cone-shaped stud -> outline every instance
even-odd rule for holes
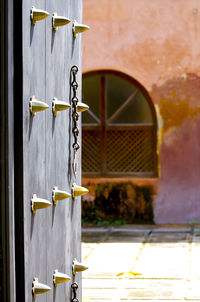
[[[49,203],[49,201],[44,199],[38,198],[36,194],[33,194],[33,196],[31,200],[31,207],[33,214],[35,214],[37,210],[46,208],[52,205],[50,201]]]
[[[37,112],[43,111],[49,108],[49,107],[46,103],[36,100],[35,96],[32,96],[29,103],[30,111],[31,115],[33,115],[33,117],[36,113]]]
[[[81,33],[90,29],[90,27],[86,25],[77,23],[76,19],[73,24],[72,31],[73,29],[73,34],[74,38],[76,38],[77,34]]]
[[[61,111],[69,109],[71,106],[70,104],[59,100],[56,98],[54,98],[52,104],[52,111],[54,116],[56,116],[58,111]]]
[[[63,16],[58,16],[57,13],[53,13],[52,22],[53,30],[56,31],[57,29],[57,27],[62,26],[64,26],[71,22],[71,20]]]
[[[89,268],[82,263],[77,261],[76,257],[73,261],[72,269],[73,271],[73,275],[76,275],[77,272],[81,272],[86,270]]]
[[[89,109],[89,106],[87,104],[80,102],[78,102],[77,105],[77,111],[79,112],[83,112]]]
[[[35,297],[39,294],[42,294],[47,292],[51,290],[52,289],[48,286],[44,284],[38,282],[38,278],[34,278],[32,286],[32,293],[34,298],[37,298]]]
[[[58,191],[58,187],[56,186],[53,188],[52,197],[54,204],[57,204],[58,200],[61,200],[66,199],[72,196],[71,195],[71,194],[65,191],[59,190]]]
[[[54,271],[53,280],[53,281],[55,288],[58,284],[70,281],[72,279],[66,274],[58,272],[58,270],[56,270]]]
[[[37,21],[43,20],[44,19],[48,17],[49,15],[50,14],[46,11],[45,10],[37,9],[33,6],[31,9],[30,16],[32,25],[35,25]]]
[[[73,183],[72,188],[72,196],[74,200],[77,196],[80,196],[88,193],[90,191],[86,188],[81,186],[76,185],[76,183]]]

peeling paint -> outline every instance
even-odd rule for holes
[[[162,143],[163,131],[163,127],[164,123],[160,113],[159,105],[157,104],[156,103],[155,108],[157,120],[157,149],[156,149],[158,157],[158,177],[162,176],[161,175],[161,172],[159,156]]]
[[[164,122],[161,115],[160,111],[159,106],[157,103],[155,106],[157,121],[157,153],[159,154],[161,144],[162,144],[163,128]]]
[[[190,105],[187,101],[183,99],[179,99],[175,101],[166,99],[161,99],[160,102],[160,113],[164,121],[163,130],[165,133],[169,128],[173,127],[177,127],[181,126],[185,119],[190,118],[191,120],[197,117],[197,116],[200,112],[200,107],[195,108]],[[174,99],[176,96],[173,91],[172,95]]]

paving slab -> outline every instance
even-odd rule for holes
[[[82,227],[82,233],[98,233],[107,232],[109,228],[110,229],[114,228],[111,226],[110,226],[108,227]]]
[[[188,300],[189,299],[200,299],[200,280],[191,280],[189,283],[189,287],[187,295]]]
[[[90,256],[86,259],[85,263],[90,269],[84,273],[88,276],[113,276],[115,277],[118,273],[130,271],[132,270],[140,250],[142,246],[142,243],[102,243],[97,245],[95,249]],[[84,245],[83,248],[84,250]]]
[[[169,299],[173,301],[174,300],[182,299],[183,302],[184,300],[184,296],[183,298],[182,294],[178,293],[172,289],[168,289],[160,288],[155,290],[151,289],[147,289],[143,290],[135,289],[130,290],[118,288],[114,290],[110,289],[84,289],[83,294],[84,297],[96,299],[108,299],[112,301],[133,300],[139,299],[142,300],[147,299],[160,300]]]
[[[191,230],[191,226],[185,226],[172,228],[168,226],[153,227],[149,226],[135,227],[119,226],[121,227],[111,227],[100,229],[84,230],[85,241],[82,245],[82,254],[85,264],[89,266],[88,271],[83,272],[83,302],[118,301],[133,301],[137,302],[146,301],[156,302],[160,301],[164,302],[175,301],[200,301],[200,263],[199,259],[200,251],[200,229],[198,228]],[[93,241],[90,243],[91,237]],[[95,241],[95,235],[97,240]]]
[[[184,227],[174,228],[167,227],[163,228],[164,227],[159,228],[159,227],[152,229],[152,232],[155,233],[191,233],[191,228],[189,225],[188,227]]]
[[[200,234],[198,233],[196,234],[194,234],[193,238],[193,242],[197,242],[198,243],[199,242],[200,244]]]
[[[112,231],[106,239],[105,242],[144,242],[146,234],[146,232],[145,231],[135,232],[132,231],[128,232],[128,230],[124,231],[118,231],[114,230],[116,231]]]
[[[143,277],[148,278],[187,278],[189,271],[189,249],[187,246],[183,246],[179,247],[178,243],[174,244],[171,243],[171,247],[165,244],[150,244],[146,245],[139,258],[135,266],[135,270],[141,273]]]
[[[176,242],[174,243],[181,242],[188,242],[190,239],[190,233],[183,232],[177,233],[179,232],[171,232],[173,233],[167,232],[155,232],[150,235],[149,238],[148,242]]]
[[[106,232],[100,232],[94,233],[96,232],[90,232],[92,233],[88,233],[86,234],[82,233],[82,242],[89,242],[93,243],[104,242],[106,238]]]
[[[146,233],[150,231],[152,231],[152,228],[151,227],[147,227],[139,228],[137,229],[133,227],[129,228],[117,227],[112,227],[111,232],[126,232],[141,233]]]
[[[193,231],[195,232],[193,233],[199,233],[200,235],[200,227],[194,227]]]
[[[180,297],[184,298],[186,295],[188,287],[188,282],[185,280],[147,280],[131,279],[107,280],[101,279],[91,280],[83,279],[83,283],[84,292],[86,296],[94,296],[95,291],[102,297],[106,297],[108,292],[113,292],[118,291],[118,296],[123,297],[124,298],[126,294],[126,299],[130,297],[135,298],[146,298],[150,299],[155,298],[164,299],[168,298],[173,299],[179,299]]]
[[[97,245],[96,243],[89,244],[85,243],[84,246],[82,244],[82,259],[84,262],[95,249]]]
[[[167,299],[169,300],[158,299],[154,300],[156,299],[140,299],[140,300],[132,298],[116,300],[114,299],[116,298],[112,299],[111,297],[99,299],[100,298],[87,297],[83,297],[82,300],[84,302],[103,302],[110,301],[114,302],[121,301],[131,301],[138,302],[145,301],[156,302],[160,301],[164,302],[175,301],[182,301],[186,302],[185,300],[179,299]],[[200,302],[200,300],[187,300],[187,302],[193,301],[198,302]]]
[[[191,258],[191,268],[190,272],[191,274],[191,278],[195,279],[200,278],[200,245],[198,244],[199,245],[195,244],[197,245],[192,245]],[[200,293],[200,289],[199,287],[199,291]]]

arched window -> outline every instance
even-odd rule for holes
[[[92,177],[125,177],[129,176],[142,177],[155,177],[157,173],[156,138],[156,117],[154,108],[151,100],[148,94],[140,84],[128,76],[118,72],[108,71],[101,71],[97,72],[89,72],[83,76],[83,101],[89,105],[90,109],[82,114],[82,166],[83,176]]]

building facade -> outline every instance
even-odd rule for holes
[[[155,156],[154,167],[154,173],[116,173],[103,173],[91,174],[86,172],[83,178],[83,183],[90,186],[91,194],[87,196],[88,201],[96,198],[98,184],[104,186],[103,190],[109,195],[111,184],[126,184],[126,198],[134,209],[128,215],[134,215],[138,207],[142,207],[142,200],[138,206],[136,194],[141,187],[151,188],[151,202],[153,210],[153,222],[158,223],[187,223],[200,221],[200,207],[199,203],[200,187],[199,183],[200,175],[200,142],[199,137],[200,121],[200,1],[175,0],[152,1],[120,0],[84,0],[83,13],[84,21],[91,26],[91,30],[86,34],[83,43],[83,81],[93,74],[99,75],[103,73],[105,77],[109,74],[116,75],[133,83],[143,94],[147,96],[152,115],[155,119],[153,124],[156,134],[153,140],[154,152],[151,156]],[[134,119],[131,123],[125,109],[125,105],[121,104],[124,114],[125,124],[135,124]],[[107,100],[114,104],[116,99],[113,91],[113,98],[107,94]],[[132,108],[133,112],[138,112],[140,125],[142,120],[140,109]],[[113,85],[117,92],[120,86],[117,81]],[[89,98],[88,93],[90,82],[84,96]],[[105,115],[108,121],[114,113]],[[127,86],[122,84],[122,90],[127,91]],[[83,127],[83,137],[88,135]],[[114,147],[119,149],[115,140]],[[125,104],[131,93],[124,100]],[[83,157],[83,173],[85,162]],[[146,159],[142,157],[142,164]],[[140,155],[143,150],[141,145]],[[135,193],[131,188],[136,188]],[[128,159],[132,155],[127,154]]]

